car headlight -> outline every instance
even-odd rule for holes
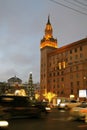
[[[61,103],[60,106],[63,107],[66,105],[63,103]]]
[[[52,109],[49,107],[44,108],[49,111]]]
[[[0,121],[0,127],[7,127],[9,125],[8,121]]]

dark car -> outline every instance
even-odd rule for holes
[[[48,103],[49,102],[37,101],[35,102],[35,106],[37,106],[40,110],[41,108],[41,112],[45,114],[49,114],[47,113],[51,112],[51,108]]]
[[[4,130],[8,128],[9,124],[7,120],[3,120],[2,118],[4,115],[5,114],[3,110],[3,107],[0,107],[0,129],[4,129]]]
[[[42,110],[36,105],[33,104],[29,99],[29,97],[25,96],[8,96],[2,95],[4,96],[0,96],[0,105],[4,112],[4,114],[3,118],[13,118],[28,117],[40,117],[41,115]]]

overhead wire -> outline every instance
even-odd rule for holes
[[[69,3],[78,7],[83,9],[87,10],[87,8],[85,8],[80,5],[77,4],[79,3],[76,4],[75,0],[74,3],[70,1],[66,0],[63,1],[67,1],[65,2]]]
[[[81,14],[87,15],[87,13],[81,11],[73,8],[67,5],[66,5],[54,0],[49,0],[52,2],[61,6],[68,8]]]
[[[87,4],[84,4],[83,2],[76,0],[72,0],[79,4],[85,6],[87,6]]]

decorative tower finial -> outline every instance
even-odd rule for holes
[[[50,15],[48,15],[48,20],[47,24],[50,24]]]

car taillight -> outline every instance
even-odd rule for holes
[[[80,112],[85,113],[87,113],[87,110],[80,110]]]

